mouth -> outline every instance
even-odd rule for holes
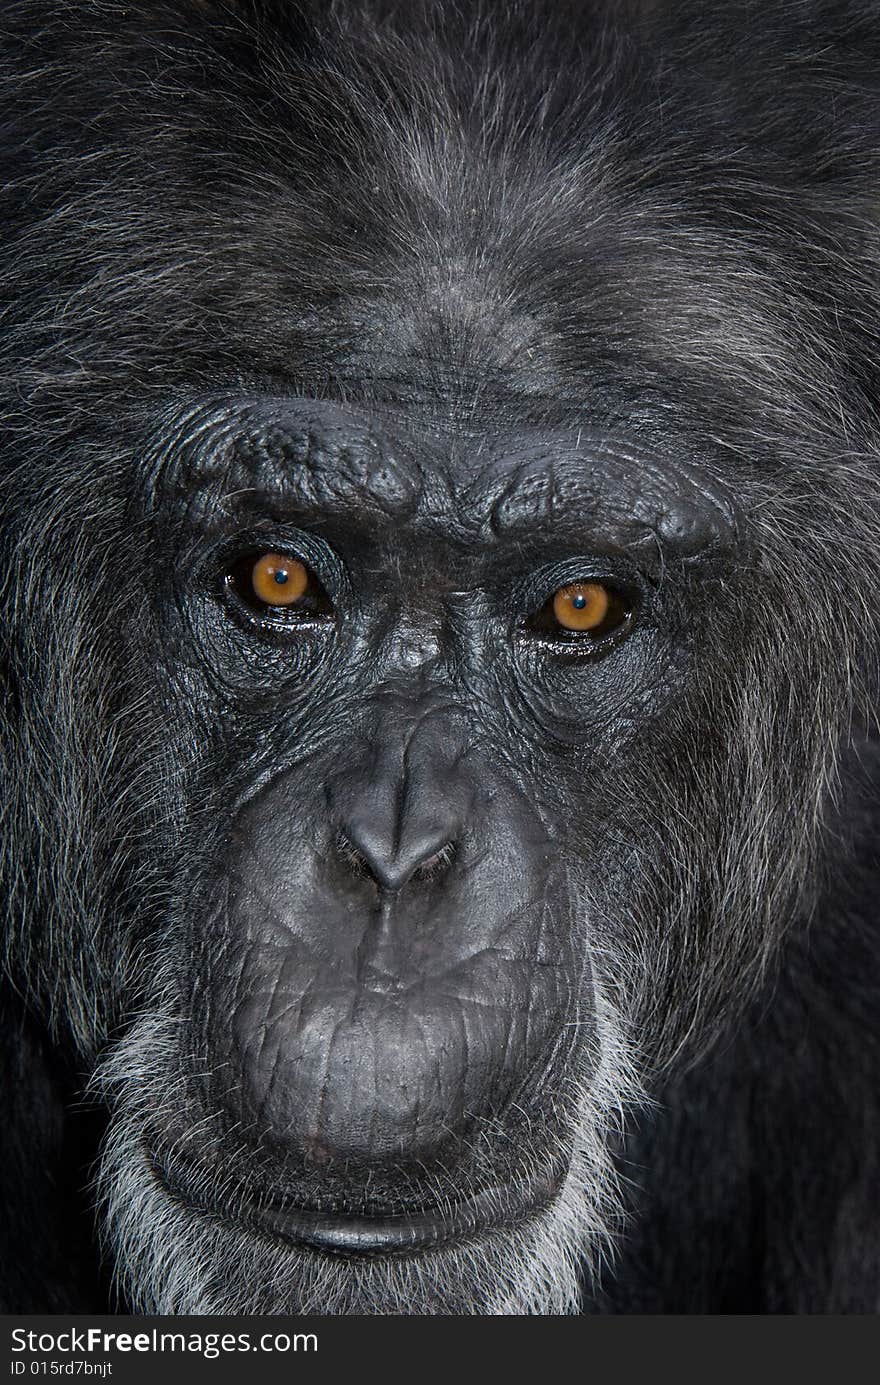
[[[412,1254],[471,1239],[481,1234],[532,1219],[548,1209],[560,1193],[568,1169],[558,1168],[515,1184],[489,1187],[461,1201],[405,1214],[344,1216],[295,1205],[290,1201],[254,1200],[239,1204],[235,1221],[248,1230],[300,1248],[304,1247],[331,1256],[368,1258]],[[228,1208],[222,1213],[204,1194],[204,1189],[191,1187],[178,1169],[171,1171],[161,1160],[150,1157],[152,1170],[171,1198],[206,1215],[228,1221]]]

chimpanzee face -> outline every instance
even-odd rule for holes
[[[150,1114],[141,1133],[159,1197],[180,1199],[202,1218],[219,1214],[206,1169],[235,1167],[248,1190],[235,1219],[284,1245],[373,1259],[492,1237],[501,1226],[556,1227],[566,1185],[583,1177],[583,1150],[610,1115],[597,1103],[617,1042],[595,955],[616,944],[609,911],[628,909],[632,828],[612,808],[647,731],[681,696],[689,662],[680,590],[667,574],[686,570],[689,589],[729,560],[736,532],[730,497],[693,467],[636,456],[617,438],[500,417],[477,426],[432,426],[410,412],[278,398],[213,403],[189,409],[163,444],[146,505],[168,719],[195,764],[184,811],[194,854],[172,913],[182,958],[174,970],[175,1007],[187,1017],[173,1058],[175,1099]],[[190,1147],[187,1128],[208,1133],[201,1148]]]

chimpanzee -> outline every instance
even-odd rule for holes
[[[18,0],[3,7],[1,556],[3,976],[2,1297],[7,1311],[437,1314],[874,1312],[880,1305],[880,764],[876,726],[880,617],[880,2],[870,0]]]

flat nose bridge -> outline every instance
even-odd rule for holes
[[[402,725],[398,717],[385,718],[378,726],[368,754],[359,769],[353,766],[332,795],[334,814],[344,849],[352,850],[383,890],[398,891],[424,868],[444,869],[464,828],[467,795],[456,768],[461,758],[462,737],[449,718],[434,708]]]

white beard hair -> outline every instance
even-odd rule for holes
[[[580,1114],[568,1175],[551,1205],[522,1223],[488,1230],[454,1243],[413,1253],[366,1258],[344,1258],[294,1246],[187,1205],[169,1193],[148,1162],[144,1142],[145,1117],[155,1112],[161,1098],[163,1074],[172,1071],[179,1025],[170,1006],[139,1021],[99,1068],[93,1085],[111,1097],[113,1112],[98,1174],[102,1242],[114,1267],[117,1288],[131,1311],[146,1314],[432,1315],[445,1313],[485,1315],[564,1315],[578,1312],[583,1278],[595,1281],[621,1223],[621,1198],[609,1146],[628,1106],[642,1098],[616,1017],[596,986],[596,1009],[599,1062],[574,1096]],[[207,1205],[235,1207],[237,1192],[218,1170],[200,1181]],[[560,1150],[546,1147],[533,1157],[531,1172],[539,1177],[558,1164]]]

